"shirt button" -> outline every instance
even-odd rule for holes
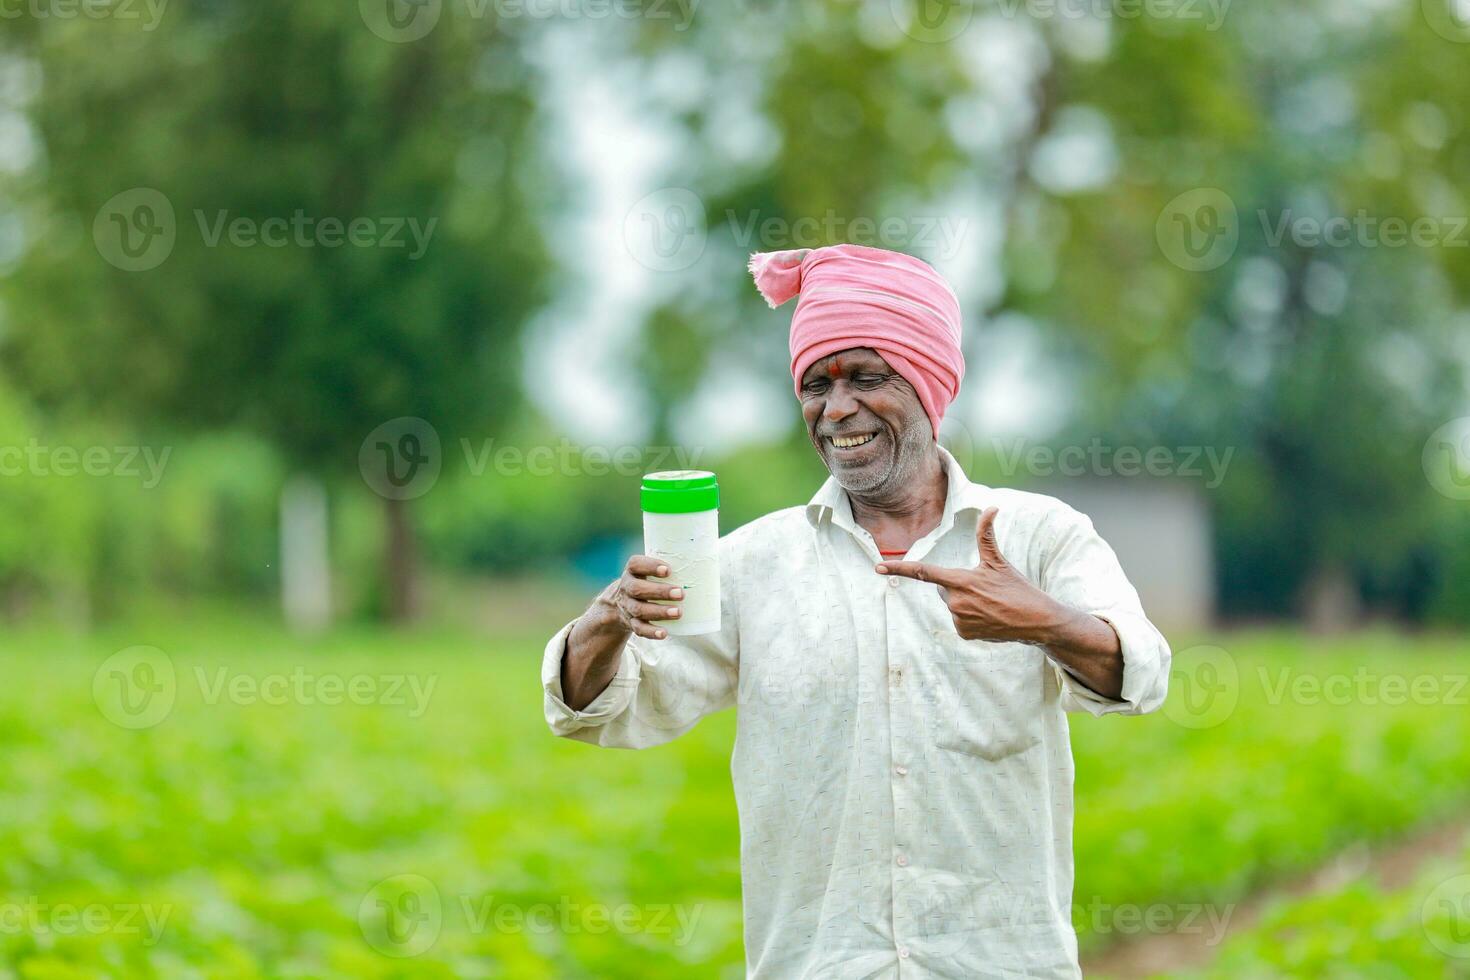
[[[890,670],[890,686],[895,687],[900,686],[902,681],[902,668],[898,666],[893,666]]]
[[[908,771],[907,767],[903,765],[896,765],[895,768],[895,773],[899,776],[905,776]]]
[[[900,867],[907,867],[909,862],[907,856],[901,854],[896,857],[896,864]]]
[[[910,951],[908,947],[905,946],[899,947],[898,952],[899,957],[906,959],[910,957]]]
[[[889,588],[897,588],[899,584],[899,578],[895,576],[891,576],[888,581]]]

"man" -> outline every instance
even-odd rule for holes
[[[963,377],[958,300],[940,275],[917,258],[878,249],[841,245],[752,256],[755,283],[773,307],[799,295],[790,333],[792,369],[807,431],[831,476],[807,505],[771,513],[721,538],[722,629],[706,636],[668,638],[660,623],[678,616],[678,588],[648,580],[664,571],[656,560],[636,555],[587,612],[558,632],[546,647],[542,673],[547,721],[555,734],[605,746],[641,748],[671,740],[711,712],[739,704],[732,774],[740,821],[747,969],[753,978],[982,977],[1080,977],[1071,922],[1073,766],[1064,711],[1143,713],[1165,697],[1170,652],[1109,549],[1085,517],[1051,497],[971,483],[934,434]]]

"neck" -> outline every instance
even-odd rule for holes
[[[948,487],[948,479],[937,447],[934,443],[918,465],[911,479],[897,481],[900,485],[864,494],[847,491],[854,521],[872,535],[880,550],[908,550],[912,544],[937,526],[943,514]]]

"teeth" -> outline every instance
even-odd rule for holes
[[[870,433],[862,436],[846,437],[835,437],[831,438],[831,442],[835,447],[844,448],[849,448],[861,445],[866,443],[875,437],[877,433]]]

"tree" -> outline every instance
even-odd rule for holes
[[[447,441],[456,431],[498,424],[518,402],[520,326],[542,299],[549,260],[536,217],[550,190],[550,171],[535,137],[536,107],[519,49],[488,22],[445,16],[422,36],[402,31],[402,19],[383,21],[369,2],[357,10],[270,0],[169,5],[164,22],[151,32],[128,20],[21,21],[0,54],[13,73],[40,81],[21,103],[40,147],[32,166],[4,186],[4,209],[22,222],[25,252],[4,286],[6,325],[3,353],[12,374],[44,409],[75,405],[146,423],[198,428],[241,427],[267,436],[299,471],[327,479],[353,473],[368,435],[392,419],[419,418]],[[413,612],[413,534],[404,493],[384,496],[386,605],[397,618]]]

